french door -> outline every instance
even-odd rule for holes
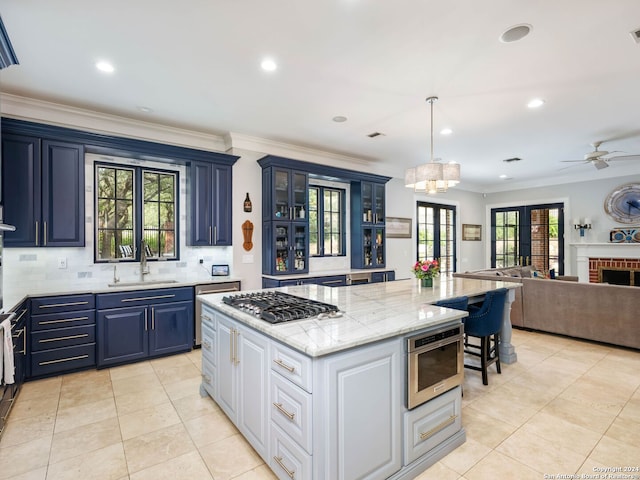
[[[417,202],[417,260],[429,260],[438,259],[441,273],[446,274],[455,272],[456,259],[455,257],[456,231],[455,227],[456,223],[456,206],[434,204],[423,202]]]
[[[538,271],[547,272],[554,270],[556,274],[560,275],[564,274],[564,207],[563,203],[497,208],[491,210],[491,266],[497,268],[531,265]]]

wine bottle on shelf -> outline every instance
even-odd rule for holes
[[[247,212],[251,212],[252,210],[252,203],[249,196],[249,194],[247,191],[246,196],[244,202],[244,211]]]

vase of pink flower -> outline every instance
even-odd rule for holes
[[[418,261],[414,264],[413,271],[415,277],[419,279],[422,287],[429,287],[433,286],[433,278],[439,275],[439,270],[440,268],[437,259],[431,260],[422,260]]]

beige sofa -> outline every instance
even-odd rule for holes
[[[502,281],[522,283],[522,288],[516,290],[516,299],[512,305],[511,316],[512,326],[560,334],[633,348],[640,349],[640,322],[638,316],[640,309],[640,288],[605,284],[579,283],[576,277],[559,277],[554,280],[536,278],[505,276],[502,269],[488,270],[453,274],[460,277],[485,279],[489,276],[498,278]]]

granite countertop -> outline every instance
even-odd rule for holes
[[[18,305],[27,297],[35,297],[80,294],[117,293],[119,292],[168,288],[186,287],[200,285],[241,281],[240,278],[229,276],[215,276],[196,274],[190,277],[178,280],[158,277],[147,278],[142,282],[133,282],[123,281],[113,285],[113,280],[100,280],[86,281],[81,285],[72,285],[67,288],[57,282],[45,282],[35,285],[16,284],[10,285],[5,284],[3,295],[3,310],[8,312]]]
[[[226,294],[211,294],[198,296],[203,302],[239,321],[287,345],[312,357],[317,357],[366,344],[457,321],[467,315],[466,312],[433,306],[437,300],[463,295],[471,297],[483,295],[486,291],[498,288],[520,288],[519,284],[490,280],[481,280],[447,277],[436,278],[433,287],[421,288],[415,279],[341,287],[328,287],[317,285],[308,285],[270,289],[335,305],[343,312],[343,317],[301,320],[276,324],[271,324],[227,305],[221,301]]]

